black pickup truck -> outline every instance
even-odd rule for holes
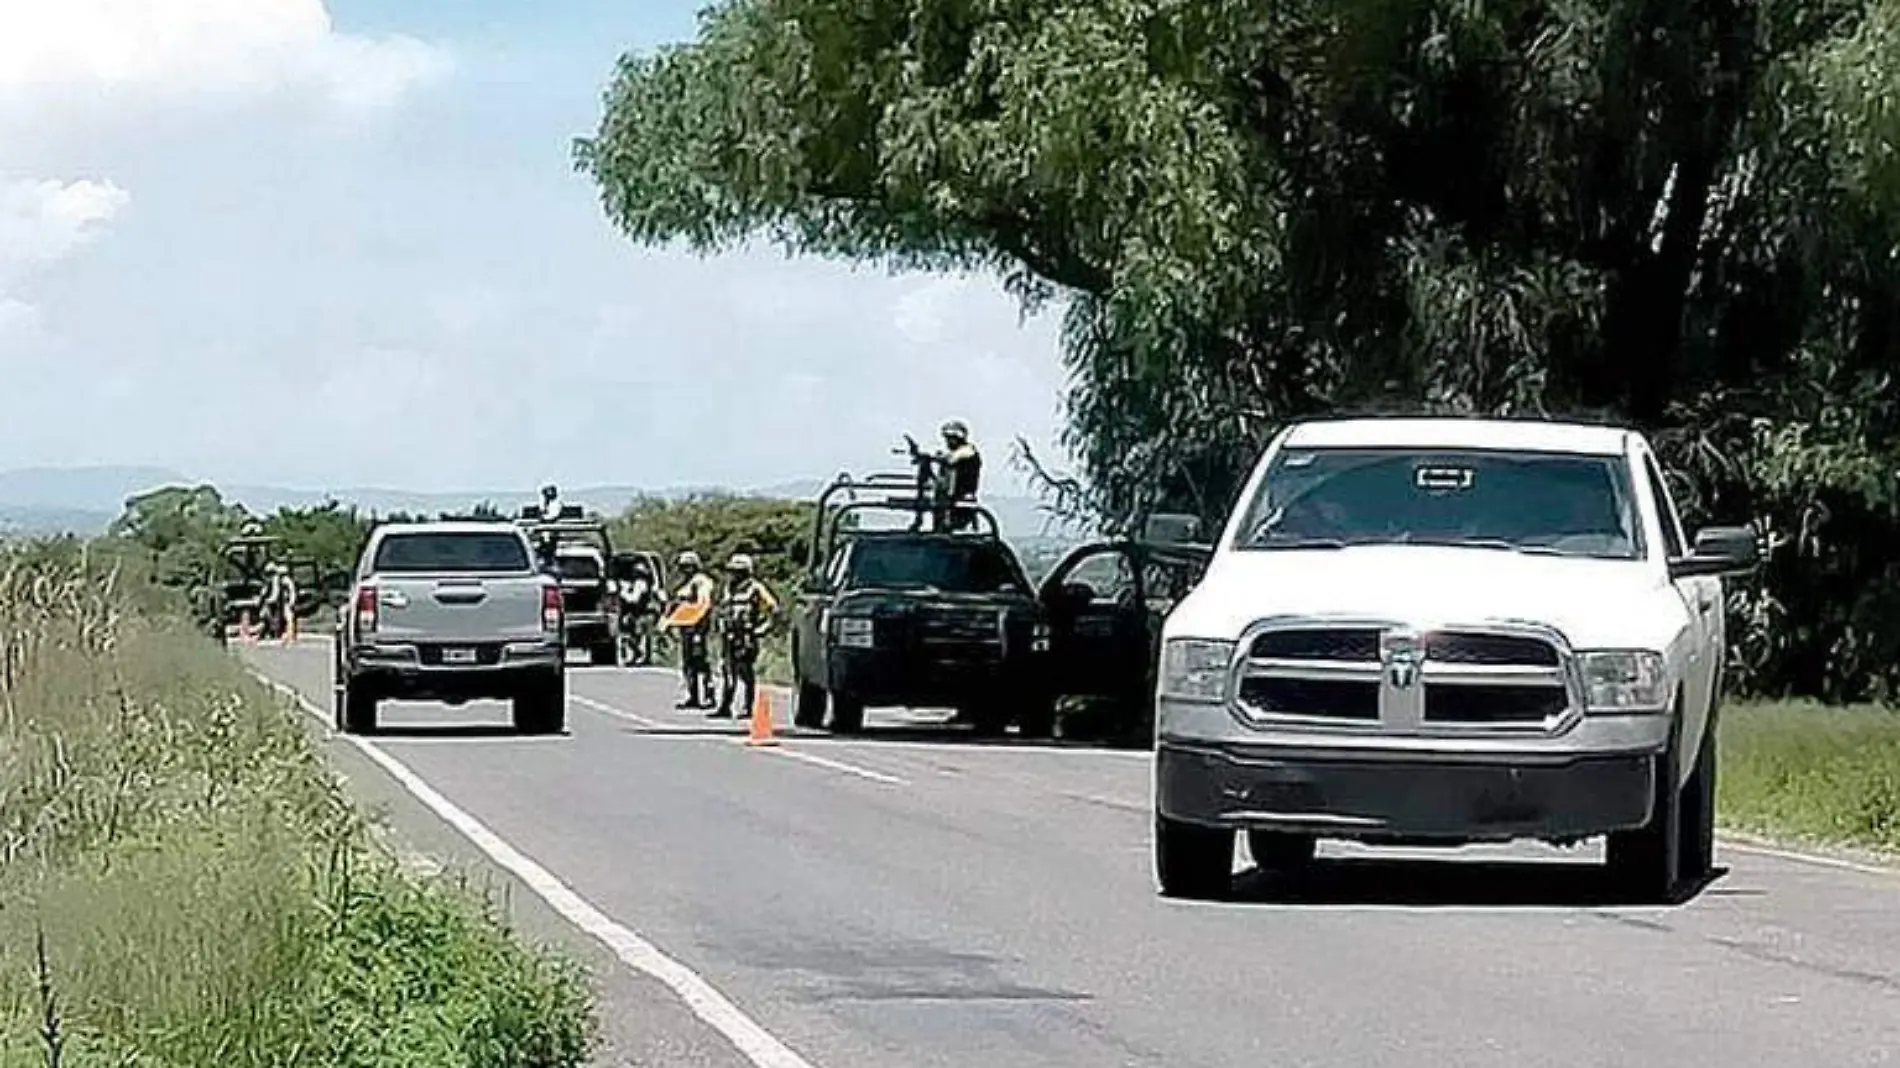
[[[518,521],[542,551],[542,566],[559,580],[563,596],[567,647],[586,651],[592,666],[614,665],[618,652],[608,594],[608,570],[615,551],[606,526],[600,520],[587,518],[580,505],[567,505],[556,517],[546,517],[538,506],[525,506]]]
[[[953,707],[981,733],[998,733],[1015,723],[1026,736],[1048,735],[1054,726],[1053,699],[1045,683],[1049,637],[1040,602],[1016,554],[1000,536],[994,515],[979,506],[962,504],[954,532],[925,529],[874,529],[868,525],[880,514],[916,518],[930,507],[914,496],[911,475],[874,475],[859,481],[843,475],[820,496],[810,547],[806,580],[793,606],[792,653],[796,681],[794,723],[849,734],[863,729],[866,706]]]
[[[953,708],[981,734],[999,734],[1014,724],[1024,737],[1047,737],[1055,731],[1057,701],[1088,713],[1066,722],[1106,739],[1142,742],[1149,731],[1160,626],[1173,604],[1198,582],[1210,554],[1190,530],[1168,533],[1186,517],[1154,516],[1142,537],[1094,542],[1070,550],[1036,586],[986,509],[963,503],[950,532],[912,528],[870,529],[867,520],[880,514],[923,516],[929,503],[910,493],[910,476],[874,475],[859,481],[842,475],[819,498],[805,583],[793,609],[794,724],[848,734],[863,730],[866,707]]]

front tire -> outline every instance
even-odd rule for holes
[[[1179,899],[1215,901],[1225,899],[1232,892],[1234,832],[1230,829],[1207,827],[1170,820],[1158,813],[1155,817],[1154,862],[1158,886],[1162,896]]]
[[[1712,710],[1705,728],[1691,775],[1683,790],[1680,825],[1680,877],[1692,884],[1708,878],[1714,871],[1715,810],[1718,761],[1717,714]]]
[[[1683,845],[1690,836],[1685,831],[1685,800],[1690,788],[1695,786],[1694,776],[1681,790],[1676,787],[1681,758],[1680,711],[1676,712],[1677,727],[1662,757],[1657,761],[1651,821],[1640,829],[1611,833],[1606,852],[1606,865],[1620,896],[1635,904],[1670,904],[1685,872]],[[1713,751],[1713,742],[1705,737],[1704,751]]]
[[[838,692],[831,694],[830,705],[831,732],[839,734],[858,734],[863,731],[865,718],[865,704],[854,695]]]

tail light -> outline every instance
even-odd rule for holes
[[[542,596],[542,624],[545,631],[558,632],[562,627],[563,605],[562,592],[558,585],[548,585],[543,587]]]
[[[358,587],[355,606],[356,618],[356,626],[359,632],[368,632],[376,629],[378,618],[378,590],[373,586],[368,584]]]

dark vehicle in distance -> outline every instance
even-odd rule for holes
[[[1037,595],[1012,548],[1001,538],[994,515],[977,505],[959,504],[955,533],[924,529],[864,530],[862,522],[880,513],[918,517],[941,506],[917,496],[912,475],[874,475],[862,480],[840,475],[819,497],[804,586],[794,603],[791,642],[795,678],[794,723],[851,734],[863,729],[866,707],[955,708],[982,733],[999,734],[1014,722],[1026,736],[1046,736],[1054,730],[1054,704],[1046,682],[1049,633]]]
[[[347,576],[322,574],[313,561],[285,555],[281,537],[265,534],[242,534],[227,540],[220,555],[218,580],[209,592],[215,602],[211,614],[213,634],[222,643],[247,626],[254,628],[253,636],[271,640],[282,637],[282,620],[274,619],[264,610],[269,577],[268,567],[275,563],[285,564],[296,586],[296,600],[291,609],[300,620],[313,616],[330,596],[347,586]]]
[[[546,517],[538,506],[525,506],[518,521],[535,542],[542,566],[559,580],[564,602],[567,647],[587,651],[591,665],[602,666],[616,664],[617,654],[612,607],[608,593],[608,567],[615,553],[604,522],[588,519],[579,505],[564,506],[557,517]]]

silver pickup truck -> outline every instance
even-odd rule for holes
[[[477,699],[511,700],[515,726],[524,733],[559,733],[565,728],[565,641],[561,590],[557,580],[538,569],[530,540],[516,524],[504,522],[439,522],[384,525],[373,531],[357,564],[351,597],[343,611],[335,639],[334,682],[336,729],[346,733],[370,733],[376,728],[378,702],[385,700],[443,701],[455,706]]]

